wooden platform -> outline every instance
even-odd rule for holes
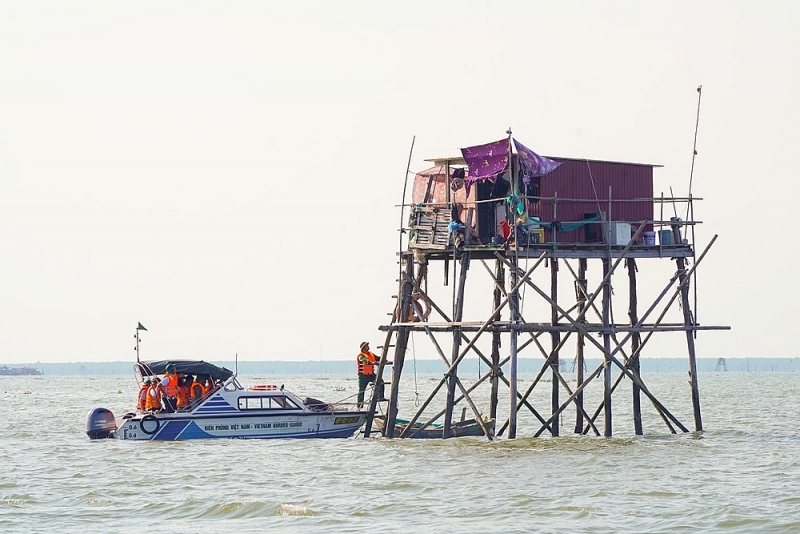
[[[516,255],[520,258],[537,258],[545,251],[548,258],[563,258],[568,259],[591,258],[619,258],[625,246],[609,245],[598,243],[544,243],[520,248],[515,251],[499,245],[476,245],[464,247],[457,252],[470,252],[472,257],[476,259],[493,259],[498,252],[506,256]],[[693,248],[689,245],[634,245],[626,252],[626,257],[633,258],[664,258],[668,259],[683,258],[691,258],[694,254]],[[409,245],[410,250],[423,250],[429,260],[445,260],[452,259],[454,251],[453,246],[435,248]]]

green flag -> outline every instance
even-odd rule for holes
[[[137,332],[138,330],[142,330],[147,331],[147,327],[146,329],[139,321],[137,328]]]

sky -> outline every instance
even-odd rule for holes
[[[135,360],[135,327],[142,322],[141,356],[145,359],[340,360],[354,358],[361,340],[381,345],[397,291],[400,209],[407,172],[426,169],[425,158],[459,155],[459,148],[501,139],[510,127],[515,138],[542,155],[658,164],[654,191],[686,196],[692,174],[698,250],[719,235],[697,272],[698,322],[732,327],[730,331],[699,332],[696,344],[700,357],[793,357],[800,249],[792,215],[797,204],[800,72],[799,4],[792,2],[486,1],[385,3],[308,1],[85,2],[9,1],[0,3],[0,363]],[[653,357],[685,355],[686,339],[680,334],[653,345]],[[675,268],[665,261],[653,270],[650,291],[658,293]],[[692,163],[699,85],[703,85],[694,169]],[[484,303],[472,316],[481,321],[489,314]]]

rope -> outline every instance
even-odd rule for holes
[[[416,356],[414,336],[414,332],[412,330],[411,334],[412,350],[412,355],[414,367],[414,375],[415,397],[415,406],[419,407],[420,402],[420,398],[418,389],[417,378]]]

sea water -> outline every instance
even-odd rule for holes
[[[630,384],[623,383],[614,395],[614,437],[574,436],[575,409],[566,409],[561,422],[561,437],[530,437],[539,428],[534,419],[521,413],[517,438],[428,440],[365,438],[318,440],[202,440],[179,442],[90,441],[85,434],[85,415],[94,406],[106,406],[120,416],[132,407],[137,389],[131,376],[92,376],[0,377],[0,532],[356,532],[406,533],[439,530],[450,532],[777,532],[800,531],[800,443],[798,374],[791,373],[699,373],[704,432],[671,434],[645,398],[642,402],[646,436],[633,435],[630,412]],[[240,377],[243,383],[279,382],[298,393],[327,400],[352,399],[357,386],[355,376]],[[695,428],[686,374],[655,374],[645,377],[651,390],[690,429]],[[439,382],[440,376],[415,376],[402,384],[401,415],[410,415]],[[542,398],[532,399],[542,413],[548,413],[549,383]],[[480,411],[488,411],[487,397],[481,389],[473,395]],[[587,398],[592,413],[599,399]],[[602,414],[597,423],[602,432]]]

